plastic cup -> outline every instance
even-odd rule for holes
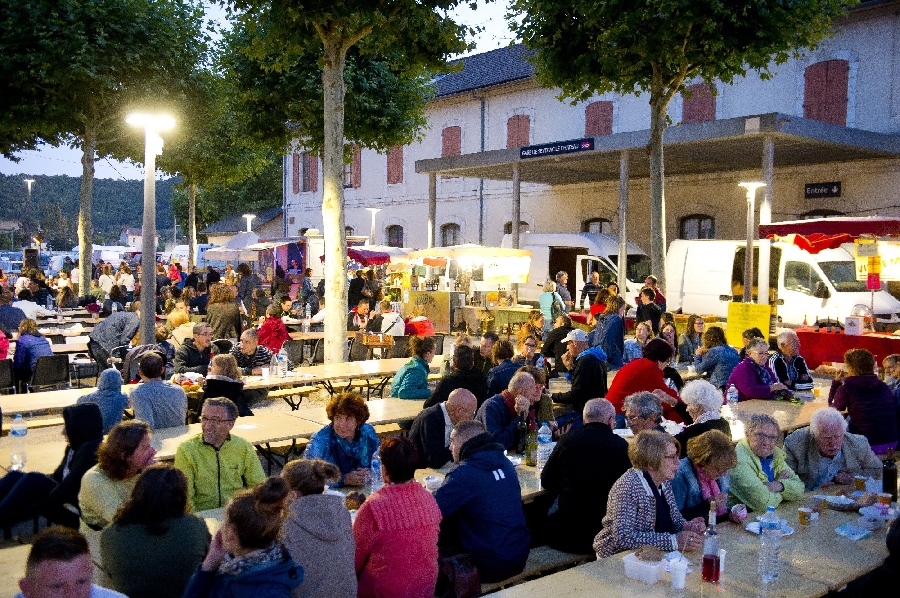
[[[672,589],[684,589],[687,571],[687,561],[681,558],[670,561],[670,571],[671,585]]]
[[[270,368],[266,367],[262,367],[261,369],[261,373],[263,378],[269,378],[270,372]]]
[[[879,504],[890,506],[892,497],[891,493],[879,493],[877,496],[877,500]]]
[[[866,476],[855,476],[854,478],[855,490],[864,492],[866,489]]]
[[[437,490],[441,485],[443,480],[440,476],[432,475],[428,475],[430,476],[425,476],[424,481],[426,489],[433,492]]]
[[[719,549],[719,561],[720,559],[719,566],[720,576],[724,574],[726,557],[727,553],[726,549]]]
[[[812,392],[814,397],[818,398],[821,394],[821,388],[816,386],[817,387],[814,387]]]
[[[812,510],[813,509],[805,507],[800,507],[798,510],[799,525],[804,526],[808,526],[811,520]]]

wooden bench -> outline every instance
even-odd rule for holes
[[[481,584],[481,594],[484,595],[524,581],[580,565],[596,558],[595,554],[571,554],[560,551],[547,546],[540,546],[531,549],[524,570],[519,574],[499,582]]]
[[[373,427],[380,439],[386,436],[398,435],[405,436],[408,434],[408,430],[405,430],[396,423],[389,424],[374,425]]]
[[[294,440],[288,440],[270,443],[262,447],[257,447],[257,451],[267,462],[269,475],[272,475],[273,467],[277,463],[282,469],[288,461],[300,458],[310,441],[304,438],[299,438]]]
[[[318,386],[302,386],[273,390],[269,390],[267,397],[270,399],[283,399],[295,412],[299,407],[304,397],[306,397],[321,390]]]

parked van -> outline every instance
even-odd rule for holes
[[[854,257],[845,247],[825,250],[813,255],[791,243],[773,242],[770,256],[770,303],[776,304],[777,314],[783,326],[800,326],[805,320],[810,324],[830,318],[842,322],[856,304],[871,305],[873,298],[864,281],[857,281]],[[669,311],[680,310],[684,313],[713,314],[723,317],[727,316],[728,301],[742,301],[746,242],[737,240],[676,240],[671,243],[667,256],[667,285],[666,294]],[[900,324],[900,302],[884,290],[874,292],[874,312],[881,327]],[[758,241],[754,247],[754,301],[757,291],[755,284],[759,261]]]
[[[569,274],[567,286],[575,303],[574,310],[578,309],[582,289],[593,271],[599,272],[601,286],[618,281],[618,238],[612,235],[588,233],[521,233],[519,249],[531,250],[532,256],[528,284],[519,284],[518,303],[537,303],[546,279],[554,280],[556,272],[564,271]],[[651,271],[651,260],[636,244],[629,242],[627,246],[627,257],[626,268],[627,288],[620,288],[620,294],[631,306]],[[512,235],[506,234],[502,241],[501,247],[512,247]]]

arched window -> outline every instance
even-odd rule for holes
[[[613,234],[612,224],[609,219],[601,218],[592,218],[582,222],[582,232],[597,234]]]
[[[355,232],[355,229],[351,226],[345,226],[345,236],[353,236]]]
[[[840,217],[845,216],[845,213],[839,211],[827,209],[819,209],[817,210],[812,210],[800,215],[800,219],[812,219],[834,217]]]
[[[682,218],[680,222],[680,232],[679,237],[682,239],[713,239],[715,236],[715,222],[713,217],[703,214],[692,214]]]
[[[530,229],[530,225],[524,221],[520,221],[519,230],[520,233],[527,233]],[[508,221],[504,226],[504,234],[512,234],[512,222]]]
[[[441,240],[441,246],[448,246],[460,244],[460,226],[455,223],[448,223],[440,226]]]
[[[803,117],[837,125],[846,126],[847,118],[849,71],[849,62],[845,60],[828,60],[811,65],[804,71],[804,92]]]
[[[613,103],[609,101],[598,101],[590,104],[585,107],[585,137],[592,137],[608,135],[612,135],[613,115]]]
[[[403,227],[399,225],[392,225],[387,227],[386,231],[387,235],[387,245],[393,247],[403,247],[404,235]]]

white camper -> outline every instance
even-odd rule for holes
[[[900,302],[884,290],[868,292],[865,282],[857,281],[854,257],[844,248],[826,249],[814,255],[790,243],[773,242],[770,257],[770,302],[776,304],[778,316],[783,326],[800,326],[805,320],[810,324],[828,319],[842,321],[857,304],[869,306],[874,301],[874,311],[880,325],[900,325]],[[667,255],[667,307],[670,311],[727,316],[728,302],[742,298],[746,242],[737,240],[676,240],[671,243]],[[754,301],[757,293],[755,282],[759,261],[758,241],[754,247]]]
[[[563,271],[569,273],[568,286],[574,302],[574,311],[579,308],[582,288],[589,279],[592,271],[599,272],[601,286],[618,281],[618,238],[612,235],[588,233],[521,233],[519,248],[532,251],[532,256],[528,283],[519,285],[518,302],[537,302],[547,279],[553,280],[556,272]],[[629,242],[627,246],[626,279],[628,288],[620,288],[620,294],[630,306],[634,307],[634,300],[643,286],[646,276],[651,274],[651,260],[636,244]],[[506,234],[502,241],[501,247],[512,247],[512,235]]]

